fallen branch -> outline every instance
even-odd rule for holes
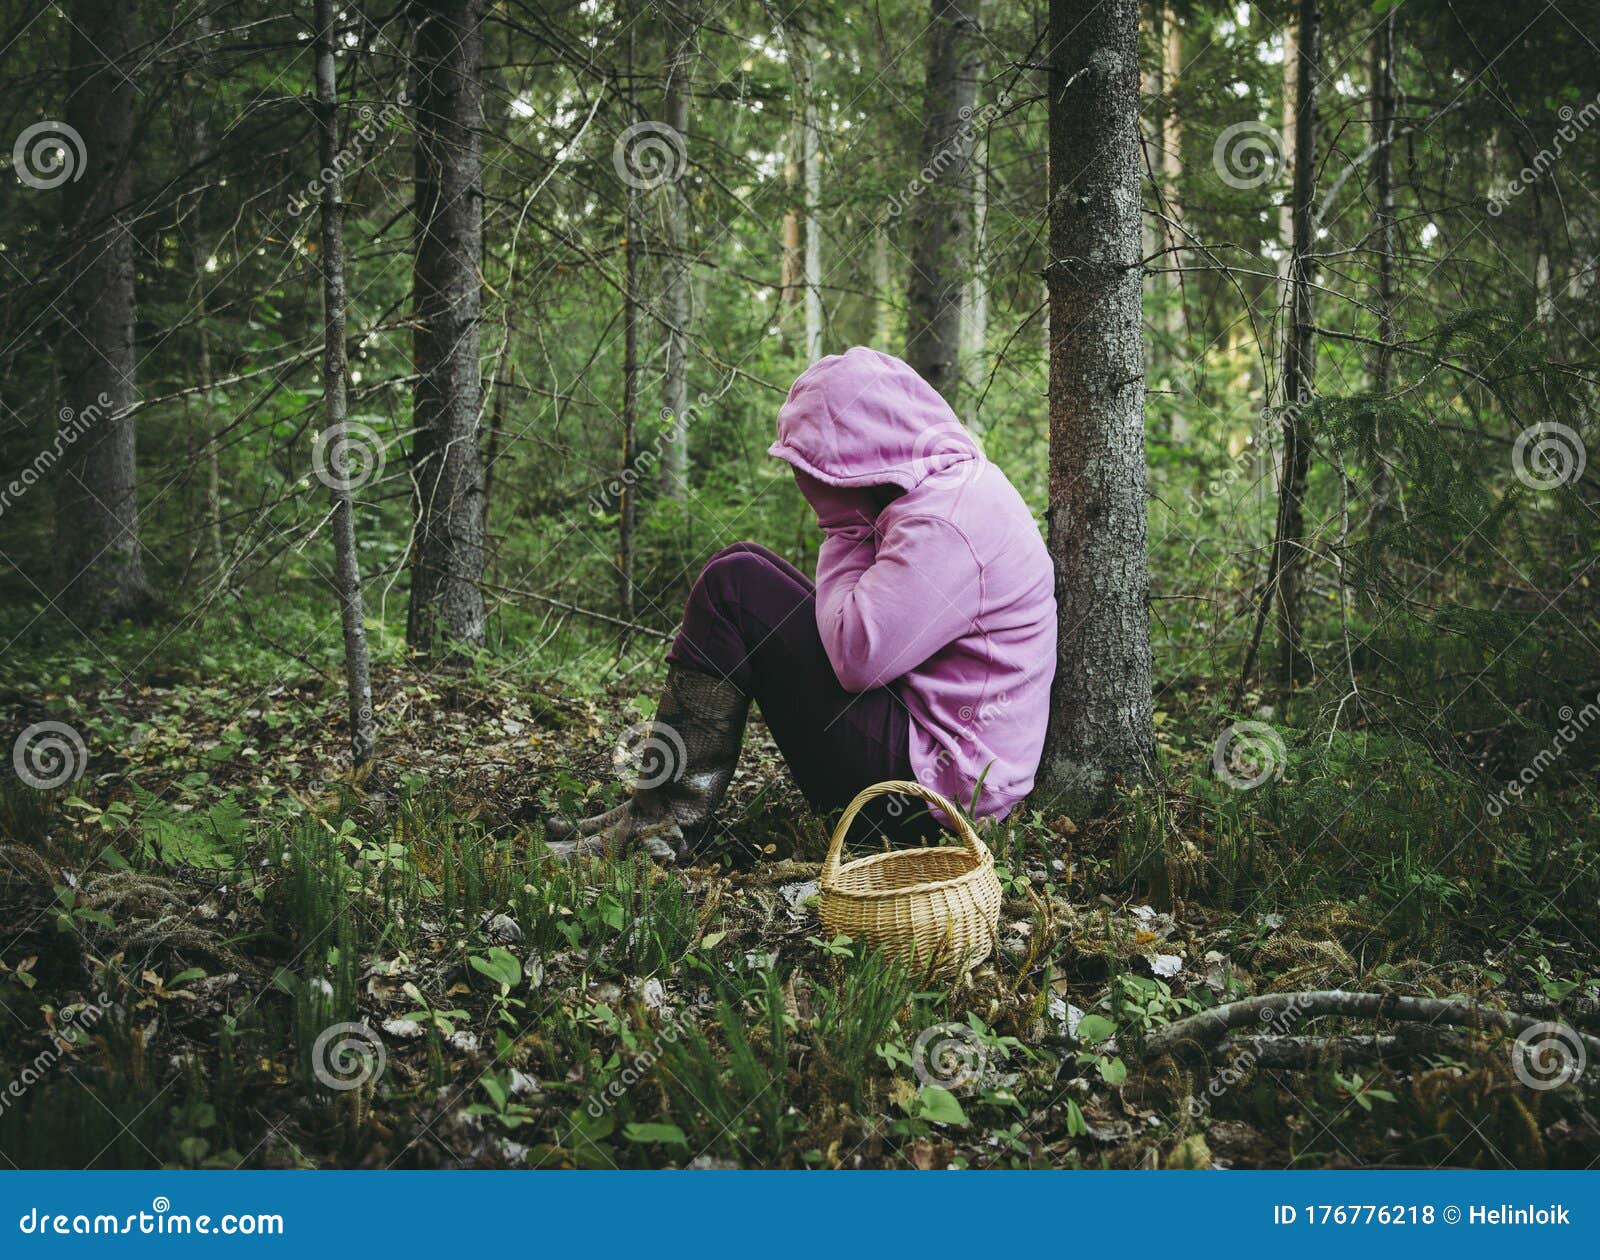
[[[552,597],[521,589],[484,581],[480,584],[486,589],[507,596],[532,600],[580,616],[622,628],[632,633],[672,642],[676,636],[666,632],[605,613],[589,609]]]
[[[1146,1040],[1148,1050],[1156,1054],[1177,1052],[1180,1046],[1216,1047],[1233,1029],[1249,1026],[1259,1028],[1322,1016],[1388,1019],[1473,1028],[1489,1028],[1515,1034],[1543,1021],[1538,1017],[1496,1009],[1469,1000],[1425,998],[1387,994],[1326,990],[1264,995],[1227,1003],[1154,1030]],[[1600,1038],[1573,1031],[1591,1055],[1600,1054]]]
[[[1416,1023],[1396,1034],[1345,1037],[1244,1035],[1226,1037],[1216,1048],[1217,1057],[1265,1068],[1310,1068],[1324,1062],[1357,1059],[1385,1059],[1398,1054],[1410,1055],[1420,1052],[1458,1052],[1464,1049],[1462,1036],[1448,1029]]]

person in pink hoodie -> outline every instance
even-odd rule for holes
[[[982,817],[1002,817],[1030,792],[1042,749],[1056,655],[1056,611],[1052,563],[1030,511],[1002,472],[989,461],[940,395],[902,360],[859,346],[813,364],[796,380],[778,416],[778,436],[768,453],[788,462],[824,533],[814,582],[758,543],[738,543],[712,556],[691,590],[631,799],[616,809],[576,823],[551,818],[546,832],[561,855],[602,852],[637,843],[658,857],[683,860],[710,828],[735,766],[750,700],[756,701],[806,799],[821,812],[842,808],[861,788],[886,779],[915,779]],[[872,820],[894,832],[915,825],[892,804]]]

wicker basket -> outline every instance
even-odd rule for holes
[[[991,854],[961,812],[945,798],[913,781],[884,781],[864,789],[848,805],[835,828],[820,876],[819,916],[829,936],[842,934],[860,940],[916,967],[944,974],[962,974],[988,956],[994,947],[1002,894]],[[896,794],[915,796],[938,808],[955,824],[964,845],[902,850],[869,856],[841,864],[841,850],[850,825],[864,805],[872,798]]]

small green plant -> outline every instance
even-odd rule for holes
[[[56,907],[54,911],[54,921],[58,930],[65,932],[80,931],[86,926],[108,929],[113,926],[111,917],[102,911],[80,904],[78,890],[67,885],[59,884],[54,887],[56,898]]]
[[[533,1109],[514,1099],[515,1074],[510,1068],[502,1071],[492,1070],[485,1072],[478,1082],[488,1099],[488,1103],[473,1103],[466,1108],[468,1114],[491,1117],[509,1132],[533,1121],[536,1115]]]
[[[526,1004],[510,995],[523,982],[522,962],[508,950],[498,946],[490,948],[484,956],[469,956],[469,966],[496,986],[494,1005],[497,1021],[515,1032],[519,1022],[518,1014]]]
[[[455,1034],[457,1021],[464,1021],[470,1018],[470,1012],[457,1008],[448,1009],[434,1006],[414,983],[408,981],[402,985],[402,992],[418,1004],[418,1008],[402,1017],[420,1023],[445,1036]]]
[[[1376,1088],[1374,1084],[1365,1080],[1360,1073],[1351,1072],[1348,1077],[1336,1071],[1331,1076],[1342,1095],[1352,1101],[1364,1111],[1371,1113],[1374,1101],[1392,1104],[1396,1102],[1396,1096],[1390,1091]]]

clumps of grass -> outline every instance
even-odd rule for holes
[[[9,774],[0,775],[0,836],[19,846],[44,847],[49,841],[52,824],[57,816],[57,804],[61,793],[34,790]]]
[[[609,973],[632,976],[651,976],[667,971],[688,953],[698,929],[698,912],[684,879],[677,873],[656,868],[642,854],[602,861],[592,865],[545,862],[511,895],[510,904],[526,941],[545,953],[561,949],[584,951],[592,965]]]
[[[879,1052],[911,1008],[912,978],[905,966],[873,950],[850,962],[834,958],[832,985],[817,986],[815,1008],[818,1036],[814,1042],[823,1086],[842,1088],[858,1111],[868,1105],[870,1092],[882,1060]]]
[[[775,1162],[784,1156],[803,1121],[790,1108],[789,1032],[783,981],[773,969],[763,969],[749,1003],[728,994],[718,1004],[714,1027],[724,1047],[719,1051],[705,1031],[689,1024],[674,1041],[662,1045],[659,1075],[671,1118],[686,1137],[689,1149],[723,1156],[741,1162]]]

